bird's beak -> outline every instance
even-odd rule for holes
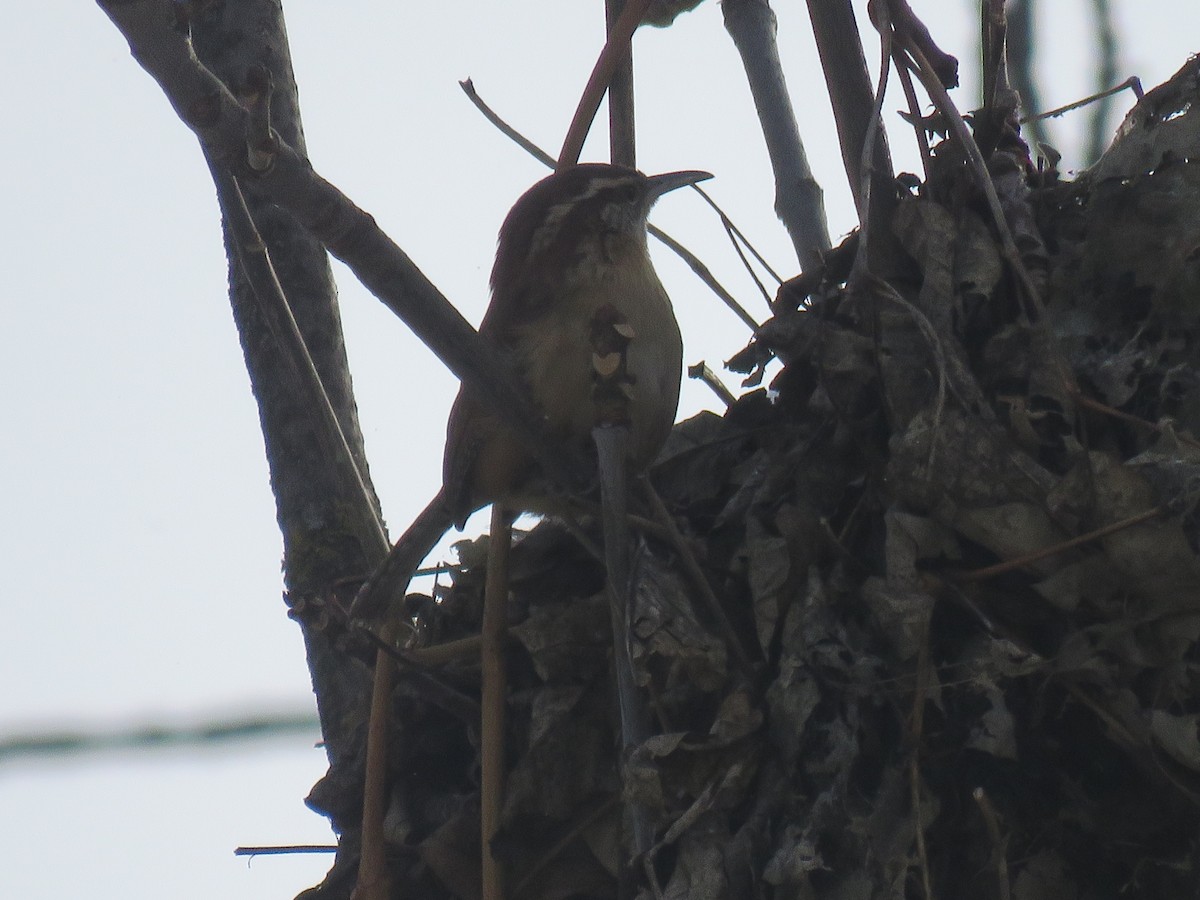
[[[714,177],[710,172],[697,170],[686,170],[661,174],[647,177],[648,187],[647,193],[648,199],[652,203],[662,195],[675,189],[709,179]]]

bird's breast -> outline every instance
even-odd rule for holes
[[[591,398],[594,379],[591,327],[596,313],[606,305],[615,309],[634,332],[627,351],[627,367],[632,379],[630,404],[631,456],[639,469],[649,465],[668,434],[676,413],[682,369],[682,339],[669,299],[644,252],[632,252],[624,259],[607,259],[594,265],[589,272],[587,261],[579,263],[569,287],[553,298],[542,320],[521,329],[513,348],[522,373],[551,428],[567,437],[579,439],[589,435],[596,416]]]

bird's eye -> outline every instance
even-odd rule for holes
[[[633,183],[627,183],[619,189],[620,200],[632,203],[638,199],[641,193],[638,185]]]

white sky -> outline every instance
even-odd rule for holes
[[[0,150],[3,189],[4,318],[0,372],[6,421],[0,450],[0,492],[9,522],[0,549],[6,623],[0,633],[0,736],[59,726],[203,721],[243,710],[306,708],[312,703],[300,636],[280,601],[280,546],[256,416],[225,296],[225,265],[213,192],[195,142],[94,4],[43,0],[11,11],[0,34],[0,93],[9,126]],[[286,8],[309,148],[315,167],[370,212],[472,321],[482,314],[496,230],[509,205],[543,170],[489,126],[461,94],[456,81],[469,76],[494,108],[554,154],[598,48],[602,3],[549,1],[408,4],[291,0]],[[301,801],[325,767],[314,733],[198,751],[170,750],[0,762],[2,894],[34,900],[71,896],[288,897],[319,880],[329,861],[319,857],[259,858],[249,867],[231,855],[237,844],[327,842],[329,829]],[[790,244],[771,212],[773,187],[743,75],[711,1],[667,31],[644,31],[636,41],[641,167],[647,171],[702,167],[718,175],[707,187],[782,274],[795,274]],[[338,266],[342,308],[372,471],[393,531],[399,531],[437,487],[444,419],[456,385],[399,322]],[[835,239],[854,224],[803,4],[778,2],[781,47],[813,167],[824,188]],[[1120,74],[1138,74],[1149,87],[1173,73],[1200,44],[1200,5],[1190,0],[1116,1],[1124,46]],[[690,363],[704,357],[715,367],[745,343],[746,332],[677,261],[660,255],[659,268],[678,307]],[[1043,102],[1056,106],[1088,93],[1086,0],[1056,0],[1042,39]],[[756,316],[764,309],[701,201],[681,191],[662,202],[654,220],[693,248]],[[972,2],[913,0],[941,45],[964,61],[965,86],[954,94],[962,109],[974,106]],[[889,116],[892,144],[903,168],[916,169],[910,135]],[[712,405],[705,389],[686,384],[681,416]],[[1071,166],[1075,144],[1060,125],[1056,143]],[[584,156],[602,158],[603,140]]]

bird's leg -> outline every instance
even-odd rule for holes
[[[507,683],[505,661],[505,643],[507,632],[508,580],[508,561],[511,544],[513,518],[502,503],[495,503],[492,508],[481,636],[481,798],[482,900],[502,900],[504,894],[502,866],[491,845],[499,829],[503,802],[503,788],[505,769],[505,731]]]

